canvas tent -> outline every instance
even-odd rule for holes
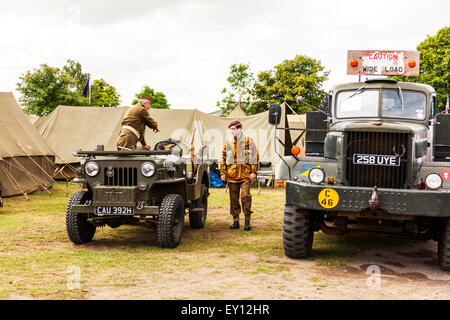
[[[121,121],[128,107],[106,108],[88,107],[60,106],[43,120],[37,122],[36,127],[46,141],[56,153],[56,162],[74,174],[74,169],[78,164],[80,159],[72,155],[72,150],[95,150],[97,145],[104,145],[105,150],[116,150],[116,140],[121,127]],[[209,147],[210,158],[220,161],[223,146],[229,135],[227,128],[230,118],[224,118],[204,113],[198,110],[174,109],[150,109],[150,115],[157,121],[160,132],[156,134],[151,130],[147,128],[145,137],[147,143],[153,146],[159,141],[169,138],[179,139],[189,145],[193,129],[196,128],[194,143],[196,153],[203,144]],[[278,163],[279,159],[273,149],[273,126],[268,124],[268,111],[259,114],[237,118],[242,121],[244,132],[255,140],[260,154],[260,160]],[[277,145],[277,149],[280,153],[281,145]],[[281,126],[285,123],[283,114]]]
[[[289,114],[291,115],[287,115],[287,117],[288,123],[290,128],[305,129],[306,127],[306,114],[296,115],[298,114]],[[295,140],[302,132],[303,131],[297,130],[290,130],[291,141],[295,141]],[[305,146],[305,134],[304,132],[302,136],[297,144],[300,147],[304,148]]]
[[[54,169],[54,153],[24,114],[11,92],[0,92],[0,188],[2,196],[9,196],[28,193],[49,188],[53,182],[52,178]]]
[[[230,118],[239,118],[246,117],[246,115],[241,106],[239,104],[225,117]]]

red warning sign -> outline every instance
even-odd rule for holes
[[[444,181],[448,181],[450,178],[450,172],[446,171],[444,171],[440,173],[440,175]]]

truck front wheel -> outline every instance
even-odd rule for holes
[[[311,215],[308,211],[299,209],[297,206],[285,205],[283,228],[283,243],[285,255],[291,258],[304,258],[310,253],[313,242],[314,233]]]
[[[87,214],[83,214],[77,213],[72,212],[72,205],[81,205],[85,203],[88,199],[88,195],[89,195],[87,191],[76,191],[69,200],[66,211],[66,228],[69,238],[73,243],[78,244],[84,244],[89,242],[92,240],[96,230],[96,227],[87,221]]]
[[[445,218],[442,227],[441,235],[439,239],[438,246],[438,262],[441,269],[446,271],[450,271],[450,218]]]
[[[168,194],[162,200],[160,208],[160,215],[158,216],[157,227],[157,234],[160,247],[165,248],[174,248],[180,243],[184,227],[184,223],[185,211],[183,198],[177,194]]]

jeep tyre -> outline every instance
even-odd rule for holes
[[[305,258],[310,252],[312,247],[314,234],[311,215],[308,211],[299,209],[297,206],[285,205],[283,228],[283,243],[285,255],[291,258]]]
[[[183,232],[185,211],[183,198],[177,194],[168,194],[163,199],[159,211],[160,215],[158,216],[157,227],[157,234],[160,247],[165,248],[174,248],[180,243]]]
[[[189,210],[189,220],[191,228],[198,229],[200,229],[204,227],[206,220],[207,216],[208,204],[208,191],[207,187],[203,184],[201,186],[201,195],[199,199],[194,200],[193,205],[194,209],[198,209],[202,207],[203,211],[199,212]]]
[[[78,244],[84,244],[89,242],[92,240],[96,230],[95,226],[87,221],[88,214],[72,213],[72,205],[80,205],[85,203],[88,198],[88,191],[76,191],[69,200],[66,211],[66,228],[69,238],[73,243]]]
[[[438,244],[438,263],[441,269],[446,271],[450,271],[450,218],[444,218],[441,234]]]

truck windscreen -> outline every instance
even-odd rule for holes
[[[354,90],[347,90],[338,93],[336,103],[336,117],[338,118],[382,117],[387,118],[403,118],[417,120],[421,120],[425,119],[426,113],[426,96],[423,92],[405,90],[391,89],[382,89],[381,98],[382,96],[381,115],[380,112],[380,89],[360,89]]]
[[[351,90],[339,92],[337,96],[336,109],[336,114],[338,118],[356,117],[377,117],[379,112],[378,109],[379,103],[379,90],[367,89],[365,90],[361,88],[357,90]]]
[[[424,93],[415,91],[409,91],[403,90],[403,91],[387,89],[383,89],[382,96],[382,116],[385,117],[406,118],[411,119],[422,120],[425,118],[426,108],[426,97]]]

